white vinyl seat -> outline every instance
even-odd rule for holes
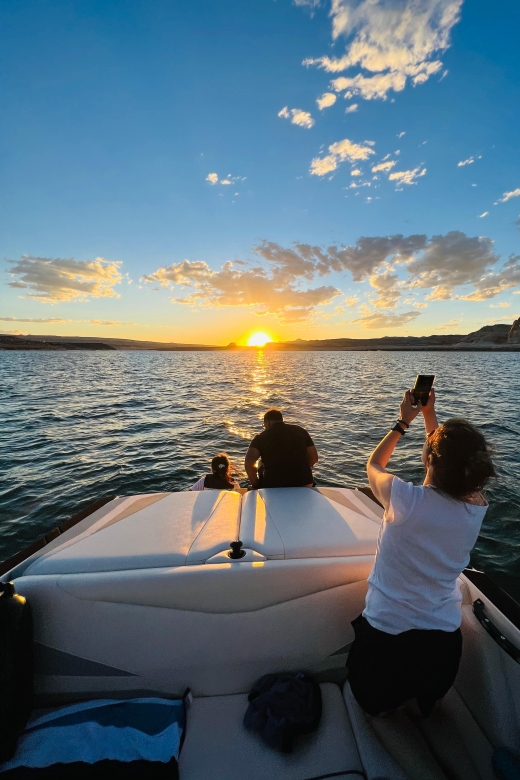
[[[323,708],[322,717],[318,730],[295,741],[293,754],[283,754],[272,749],[263,742],[260,736],[245,729],[243,719],[248,706],[247,694],[195,698],[189,710],[185,743],[181,752],[179,768],[180,780],[299,780],[306,780],[317,776],[352,770],[362,770],[362,765],[340,688],[333,683],[325,683],[321,685]],[[344,778],[356,777],[345,773]]]

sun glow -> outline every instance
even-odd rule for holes
[[[247,346],[258,347],[262,347],[266,344],[272,341],[271,336],[265,332],[257,331],[250,335],[247,341]]]

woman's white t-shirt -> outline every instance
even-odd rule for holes
[[[430,486],[417,486],[394,477],[389,506],[385,513],[378,540],[375,562],[368,580],[369,586],[363,615],[372,626],[387,633],[396,634],[412,629],[435,629],[452,632],[461,626],[461,596],[457,578],[469,562],[471,550],[476,542],[488,505],[479,506],[452,499]]]

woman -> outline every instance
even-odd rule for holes
[[[349,678],[352,691],[360,706],[370,715],[386,714],[410,699],[415,699],[423,716],[429,715],[438,699],[445,695],[454,682],[461,655],[461,596],[456,579],[467,565],[488,505],[480,492],[495,473],[485,439],[468,421],[454,418],[439,426],[435,411],[435,395],[432,389],[427,405],[414,405],[411,392],[407,391],[400,406],[400,419],[372,453],[367,464],[367,473],[372,491],[385,510],[364,611],[353,623],[356,637],[348,658]],[[419,412],[423,414],[427,434],[421,457],[427,475],[422,486],[416,486],[393,475],[386,468],[394,449]]]
[[[232,479],[232,465],[226,453],[222,452],[215,456],[211,462],[211,474],[207,474],[196,482],[189,490],[191,491],[214,490],[231,490],[240,491],[239,483]]]

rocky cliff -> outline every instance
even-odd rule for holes
[[[515,345],[520,343],[520,317],[513,322],[507,336],[507,343]]]

